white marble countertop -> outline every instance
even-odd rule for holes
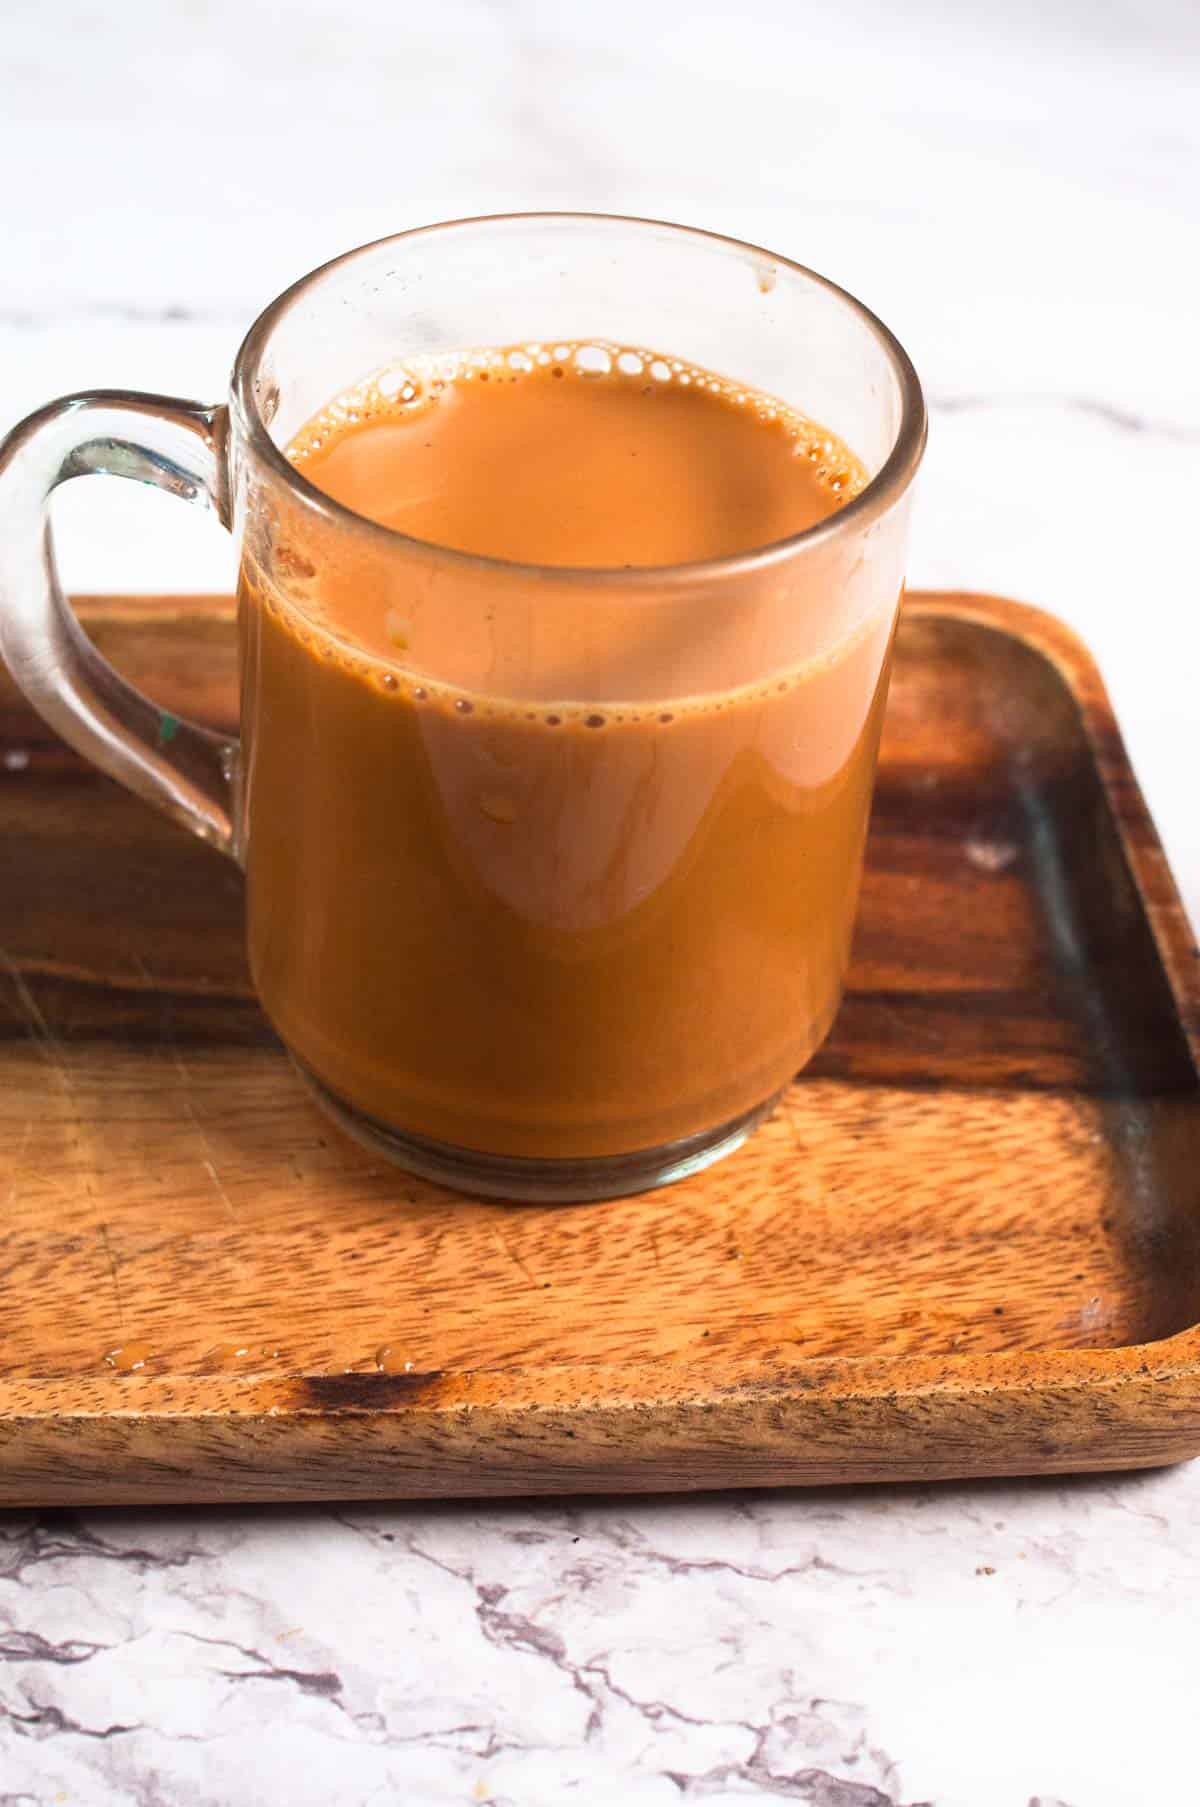
[[[163,0],[103,8],[87,0],[9,0],[0,67],[5,262],[0,270],[0,429],[50,394],[98,384],[220,395],[241,332],[273,292],[333,251],[426,219],[519,207],[584,207],[674,217],[755,239],[825,270],[862,295],[900,332],[927,382],[933,423],[910,573],[915,584],[1003,591],[1064,615],[1095,648],[1194,919],[1200,919],[1200,829],[1192,751],[1200,630],[1194,535],[1200,480],[1200,106],[1200,16],[1192,0],[1012,0],[1003,8],[936,0],[831,5],[442,0],[437,4]],[[1148,1476],[649,1502],[0,1516],[0,1807],[111,1802],[130,1807],[364,1807],[370,1802],[502,1804],[802,1801],[817,1807],[1136,1807],[1195,1795],[1195,1602],[1200,1581],[1200,1464]],[[232,563],[219,529],[149,492],[74,484],[57,503],[66,576],[76,589],[224,587]]]

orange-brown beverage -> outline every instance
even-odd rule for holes
[[[291,1050],[334,1099],[415,1144],[564,1163],[677,1145],[747,1121],[806,1061],[831,1025],[846,967],[887,677],[896,588],[800,664],[777,658],[762,620],[822,603],[813,593],[766,594],[760,572],[743,621],[676,606],[698,561],[723,561],[815,528],[863,491],[867,474],[847,446],[781,402],[651,350],[578,343],[519,347],[412,361],[337,398],[293,437],[287,454],[302,478],[378,526],[451,551],[419,594],[374,582],[369,561],[336,556],[315,513],[277,521],[268,556],[246,557],[241,595],[250,958],[263,1003]],[[632,605],[617,621],[587,601],[526,616],[525,644],[488,616],[487,575],[506,593],[552,591],[555,572],[583,567],[627,585]],[[463,681],[445,682],[421,656],[416,618],[459,659]],[[505,673],[537,665],[540,689],[510,689]]]

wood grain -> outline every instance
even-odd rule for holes
[[[697,1179],[636,1199],[558,1209],[466,1200],[372,1162],[317,1114],[255,1005],[241,947],[241,880],[234,867],[79,763],[0,686],[0,799],[6,878],[0,895],[0,1500],[26,1502],[437,1495],[754,1485],[1147,1465],[1200,1451],[1200,1119],[1197,954],[1096,673],[1084,649],[1047,616],[993,599],[911,598],[901,635],[850,988],[832,1039],[771,1121],[734,1157]],[[232,616],[225,599],[90,600],[80,610],[98,644],[130,677],[176,711],[231,727],[237,698]]]

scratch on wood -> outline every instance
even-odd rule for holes
[[[520,1272],[528,1284],[537,1287],[540,1283],[519,1252],[511,1247],[499,1229],[493,1227],[493,1236],[502,1253]]]
[[[17,963],[5,947],[0,947],[0,967],[11,980],[30,1041],[39,1059],[44,1062],[56,1091],[72,1113],[63,1120],[63,1129],[73,1145],[76,1167],[86,1192],[91,1190],[87,1176],[85,1133],[86,1112],[76,1107],[76,1087],[62,1042],[47,1020]],[[41,1181],[56,1185],[52,1176],[40,1175]],[[15,1185],[9,1203],[15,1199]]]
[[[801,1125],[795,1089],[791,1088],[785,1095],[779,1108],[779,1116],[783,1119],[793,1146],[797,1153],[803,1156],[807,1153],[806,1139]]]
[[[211,1159],[206,1159],[203,1164],[211,1179],[218,1193],[225,1205],[231,1220],[235,1218],[235,1213],[233,1204],[217,1169]],[[202,1128],[200,1132],[203,1138],[204,1133]]]
[[[99,1227],[101,1240],[108,1261],[116,1302],[119,1327],[124,1331],[126,1323],[118,1271],[118,1263],[109,1236],[108,1225],[102,1222]]]
[[[213,1159],[213,1150],[206,1130],[195,1108],[190,1092],[192,1077],[181,1054],[168,1029],[166,1030],[168,1051],[183,1082],[182,1095],[183,1106],[198,1136],[205,1153],[205,1158],[202,1163],[210,1178],[232,1221],[236,1216],[233,1204]]]
[[[14,1173],[19,1173],[23,1157],[32,1137],[35,1126],[34,1119],[27,1119],[23,1132],[11,1158]],[[7,1194],[6,1207],[10,1208],[17,1203],[19,1195],[19,1180],[15,1177]]]
[[[48,1060],[61,1070],[59,1055],[59,1041],[42,1012],[19,967],[5,948],[0,948],[0,964],[11,980],[29,1032]]]
[[[196,1110],[191,1094],[193,1079],[172,1032],[167,1007],[160,1018],[165,1051],[181,1080],[181,1102],[204,1150],[203,1165],[232,1222],[237,1218],[234,1206],[214,1159],[214,1152],[207,1131]],[[155,990],[157,984],[144,958],[135,951],[132,957],[150,987]]]

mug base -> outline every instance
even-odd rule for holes
[[[441,1143],[390,1127],[342,1100],[292,1055],[294,1066],[321,1108],[356,1142],[411,1173],[466,1194],[533,1203],[573,1203],[611,1199],[661,1187],[697,1174],[736,1150],[778,1103],[782,1089],[745,1113],[711,1130],[655,1147],[619,1155],[547,1160],[495,1155]]]

